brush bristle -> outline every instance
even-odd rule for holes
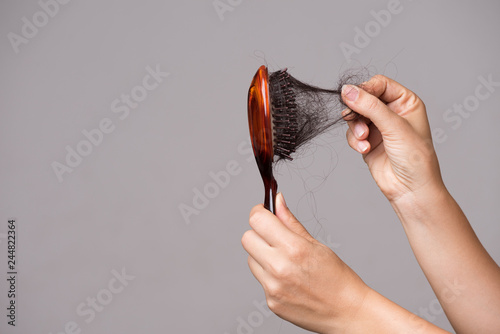
[[[289,80],[290,76],[286,69],[282,70],[271,74],[269,78],[269,88],[272,114],[273,128],[273,145],[274,155],[278,156],[278,160],[283,159],[292,160],[291,154],[296,150],[296,137],[298,129],[297,115],[296,112],[297,106],[295,93],[292,88],[292,84]]]
[[[285,160],[292,160],[292,154],[304,145],[336,124],[345,120],[341,113],[346,107],[341,98],[341,88],[344,83],[354,84],[358,76],[354,75],[343,76],[336,89],[325,89],[306,84],[296,79],[288,73],[286,68],[269,74],[268,80],[271,112],[273,128],[273,149],[274,161]],[[355,120],[359,115],[352,111],[345,116]]]

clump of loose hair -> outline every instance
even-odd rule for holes
[[[276,162],[282,160],[292,160],[292,154],[298,149],[319,135],[343,121],[356,119],[360,115],[353,111],[349,112],[343,116],[341,112],[347,108],[341,97],[341,89],[344,84],[358,85],[362,82],[361,78],[366,75],[359,73],[347,73],[342,76],[337,85],[336,89],[325,89],[304,83],[291,76],[286,69],[283,69],[269,74],[269,90],[273,122],[274,158]]]

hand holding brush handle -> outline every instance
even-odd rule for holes
[[[458,333],[498,333],[500,329],[500,269],[484,249],[475,235],[466,218],[443,184],[432,142],[424,104],[415,94],[394,81],[382,76],[376,76],[359,87],[345,85],[342,96],[347,106],[362,116],[349,124],[347,136],[349,145],[362,154],[377,184],[388,199],[400,218],[416,257],[452,325]],[[411,313],[370,288],[331,250],[313,238],[289,210],[281,193],[276,200],[276,216],[259,204],[252,209],[249,221],[251,228],[242,238],[243,247],[249,254],[248,261],[251,271],[263,287],[270,309],[282,318],[308,330],[320,333],[445,333],[445,331]]]
[[[281,192],[277,197],[275,216],[261,205],[254,206],[250,214],[249,223],[252,229],[244,234],[242,240],[243,247],[249,253],[248,264],[253,274],[263,287],[269,308],[280,317],[310,331],[320,333],[411,333],[411,328],[416,333],[448,333],[416,316],[384,297],[366,285],[356,273],[349,267],[329,248],[313,238],[287,208]]]

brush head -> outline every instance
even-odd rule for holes
[[[294,78],[284,69],[269,74],[266,66],[261,66],[253,78],[248,95],[248,115],[252,145],[258,164],[265,162],[266,166],[274,161],[285,160],[292,160],[292,154],[301,147],[336,124],[348,119],[353,120],[360,116],[352,111],[342,117],[342,112],[346,107],[341,98],[341,88],[344,83],[351,83],[359,77],[355,75],[344,76],[336,89],[325,89],[306,84]]]
[[[286,69],[274,72],[269,75],[266,66],[261,66],[256,73],[253,79],[249,90],[248,99],[248,114],[250,133],[252,140],[252,146],[257,160],[263,160],[272,162],[276,155],[276,160],[285,159],[292,160],[291,154],[294,152],[296,147],[295,138],[298,131],[298,126],[296,112],[297,105],[295,99],[295,93],[292,89],[292,83],[290,77]]]

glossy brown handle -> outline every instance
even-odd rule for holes
[[[271,179],[264,180],[265,192],[264,207],[270,211],[275,215],[276,205],[277,183],[275,179],[273,178]]]

